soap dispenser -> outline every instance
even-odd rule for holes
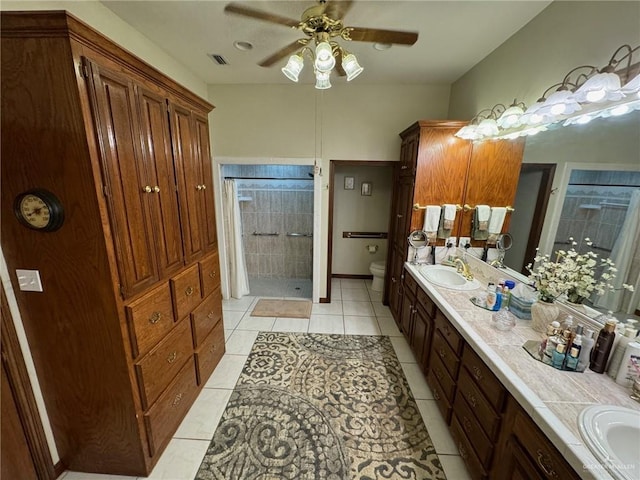
[[[603,373],[605,370],[613,344],[615,336],[616,320],[614,319],[609,319],[599,333],[598,337],[592,350],[590,361],[589,369],[597,373]]]

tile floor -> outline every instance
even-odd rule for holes
[[[226,353],[172,439],[149,478],[167,480],[192,480],[196,473],[259,330],[346,334],[389,335],[429,432],[446,474],[449,480],[465,480],[470,478],[454,444],[431,393],[407,343],[397,328],[388,308],[381,303],[381,294],[370,290],[371,280],[332,279],[332,302],[328,304],[314,304],[310,319],[250,317],[250,312],[259,297],[251,296],[244,297],[240,300],[233,299],[223,302],[226,349]],[[59,480],[133,480],[137,477],[91,474],[66,471]]]

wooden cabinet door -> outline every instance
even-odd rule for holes
[[[196,161],[201,165],[201,181],[202,189],[198,191],[200,194],[200,208],[204,251],[211,251],[217,247],[217,238],[214,201],[213,192],[213,180],[209,136],[208,121],[206,117],[194,114],[195,128],[195,144]]]
[[[421,367],[422,371],[426,373],[428,369],[428,362],[430,350],[430,343],[433,327],[433,321],[424,311],[419,304],[415,310],[413,331],[411,345],[419,365]]]
[[[90,69],[91,78],[88,84],[91,93],[90,98],[102,160],[105,188],[120,277],[122,294],[127,297],[142,291],[157,281],[159,277],[155,253],[152,222],[147,201],[151,193],[145,192],[145,187],[149,186],[143,164],[140,137],[140,130],[134,83],[124,75],[109,70],[85,59]]]
[[[153,238],[156,249],[159,272],[162,278],[167,278],[178,271],[184,264],[184,256],[177,192],[176,177],[171,148],[171,141],[166,98],[143,88],[138,88],[138,102],[140,107],[143,153],[143,157],[147,179],[153,191],[147,196],[150,206],[150,213],[154,227]]]

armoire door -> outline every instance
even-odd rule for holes
[[[152,216],[148,214],[147,197],[153,195],[154,184],[147,177],[144,166],[135,86],[132,80],[123,74],[115,72],[84,59],[90,68],[91,76],[89,83],[90,97],[100,150],[107,201],[115,245],[123,296],[128,297],[153,285],[159,278],[154,245],[154,231],[152,227]]]
[[[201,166],[201,173],[202,177],[201,184],[203,188],[199,191],[201,219],[203,226],[202,230],[203,238],[203,244],[205,251],[213,250],[217,245],[217,238],[215,218],[215,211],[213,193],[213,180],[210,149],[208,122],[207,118],[194,113],[195,129],[196,151],[197,158],[196,160]]]

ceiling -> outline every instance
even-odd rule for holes
[[[360,0],[354,2],[344,19],[344,25],[419,32],[418,41],[412,46],[395,45],[384,51],[375,50],[372,43],[337,41],[356,55],[364,71],[354,82],[365,84],[451,84],[541,12],[552,1],[388,1]],[[100,0],[105,6],[180,62],[208,84],[273,84],[290,82],[280,71],[288,57],[268,68],[258,66],[259,62],[304,35],[286,26],[231,14],[225,14],[223,10],[228,1],[215,0],[185,1],[145,0],[128,1]],[[237,0],[239,4],[298,20],[304,10],[316,2],[308,0],[274,1],[251,1]],[[314,83],[313,72],[307,67],[300,75],[300,83]],[[254,47],[249,52],[234,48],[235,41],[250,42]],[[207,54],[221,54],[229,64],[217,65]],[[344,78],[336,80],[333,74],[332,82],[346,82]]]

